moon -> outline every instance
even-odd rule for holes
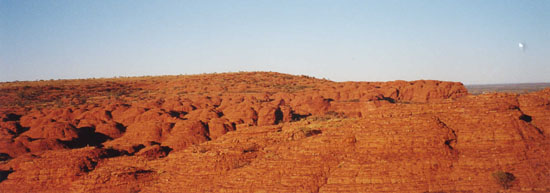
[[[519,45],[518,46],[521,51],[525,51],[525,46],[526,48],[525,43],[521,42],[517,44]]]

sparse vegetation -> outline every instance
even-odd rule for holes
[[[302,127],[298,129],[302,132],[303,132],[306,137],[308,137],[320,134],[322,133],[322,131],[317,129],[313,129],[306,127]]]
[[[313,86],[307,85],[297,85],[295,84],[293,85],[285,83],[279,83],[281,84],[276,84],[272,86],[273,88],[277,89],[281,89],[287,92],[293,93],[305,90],[305,89],[314,88]]]
[[[342,102],[360,102],[360,99],[351,99],[349,100],[345,100]]]
[[[122,90],[116,89],[114,90],[112,90],[108,92],[108,96],[112,97],[113,98],[118,99],[122,96],[126,94],[126,92]]]
[[[20,99],[27,100],[33,100],[37,98],[38,96],[42,94],[42,93],[41,89],[37,88],[34,88],[29,86],[25,86],[21,88],[17,91],[17,95]]]
[[[492,174],[493,178],[495,179],[497,183],[505,189],[509,189],[514,181],[516,180],[516,177],[511,173],[498,170]]]
[[[236,159],[232,160],[231,170],[232,169],[238,169],[248,165],[250,165],[250,161],[247,160]]]
[[[315,121],[327,121],[333,119],[338,119],[347,118],[347,116],[342,112],[329,111],[325,113],[325,115],[316,116],[312,116],[308,117],[308,120]]]
[[[204,153],[208,152],[208,148],[207,150],[205,147],[198,145],[193,145],[192,148],[192,152],[195,153]]]
[[[474,132],[476,128],[484,128],[489,134],[500,128],[506,136],[515,129],[514,125],[505,125],[511,121],[536,119],[539,114],[530,112],[534,117],[522,116],[508,105],[519,100],[514,94],[498,98],[466,98],[454,101],[432,102],[411,102],[415,105],[390,104],[379,94],[369,94],[395,88],[395,83],[379,83],[381,90],[372,90],[370,83],[357,83],[321,82],[299,77],[279,75],[274,78],[267,73],[249,74],[222,74],[218,76],[152,77],[130,81],[123,80],[57,81],[44,85],[29,84],[29,89],[44,92],[33,100],[20,100],[19,95],[25,98],[33,95],[24,92],[16,93],[26,85],[13,86],[0,84],[0,110],[7,112],[1,115],[3,134],[11,138],[0,155],[0,164],[17,164],[22,161],[33,161],[15,169],[17,176],[32,176],[22,181],[9,179],[0,183],[0,189],[13,188],[14,192],[27,192],[31,190],[49,191],[67,183],[74,187],[105,182],[98,190],[128,191],[133,185],[135,192],[153,183],[158,183],[159,191],[181,189],[197,192],[218,189],[207,182],[213,179],[233,179],[227,187],[228,191],[242,189],[244,183],[258,183],[274,181],[279,185],[283,183],[289,187],[270,189],[265,191],[319,191],[334,175],[367,192],[378,191],[380,186],[386,186],[388,191],[426,191],[432,193],[464,191],[487,192],[496,189],[506,192],[524,189],[513,174],[492,169],[492,159],[481,159],[479,165],[472,165],[474,172],[485,172],[485,179],[476,179],[479,186],[454,186],[459,181],[473,180],[463,173],[459,179],[442,173],[442,186],[426,186],[427,179],[415,180],[415,174],[410,172],[397,177],[392,175],[404,170],[430,171],[444,169],[459,155],[456,146],[458,135],[449,133],[446,124],[431,121],[441,116],[449,120],[462,119],[467,126],[461,127],[462,122],[453,122],[454,126],[464,129],[464,133]],[[502,151],[485,151],[494,147],[494,139],[503,136],[493,135],[479,135],[478,141],[488,145],[473,149],[463,149],[461,153],[476,156],[477,150],[496,156]],[[434,164],[419,169],[417,164],[406,164],[416,159],[414,150],[437,150]],[[495,113],[505,116],[502,120],[485,110],[501,104],[504,110]],[[358,176],[353,172],[344,172],[357,169],[373,171],[377,176]],[[488,116],[495,120],[480,123],[467,121],[467,117],[484,118]],[[46,170],[43,183],[36,183],[36,170]],[[25,108],[5,106],[19,101],[29,102]],[[10,174],[6,167],[0,170],[0,182]],[[473,106],[469,111],[461,111],[465,104],[479,104],[479,108]],[[172,150],[177,152],[161,163],[153,160],[166,157]],[[300,85],[313,85],[294,93],[289,93],[288,89],[303,89]],[[530,140],[540,143],[545,138],[532,135]],[[514,143],[503,143],[497,146],[508,149]],[[184,182],[175,187],[163,188],[173,182]],[[532,146],[532,151],[543,152],[538,146]],[[515,168],[514,173],[525,173],[521,168]],[[520,98],[530,103],[536,99]],[[403,156],[394,159],[395,151]],[[194,173],[180,176],[181,171]],[[531,160],[544,161],[540,156]],[[17,183],[24,183],[30,185],[21,187]],[[266,170],[275,171],[263,176]],[[429,96],[437,99],[447,96]],[[532,175],[543,176],[539,172]]]
[[[279,157],[276,153],[272,152],[267,152],[269,153],[264,154],[264,157],[267,159],[274,159]]]

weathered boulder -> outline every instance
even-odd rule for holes
[[[162,142],[162,144],[171,148],[175,150],[181,150],[185,148],[190,145],[201,143],[209,140],[205,126],[199,121],[183,120],[185,121],[180,121],[176,122],[169,135],[167,139]]]
[[[258,114],[258,122],[257,120],[258,126],[272,125],[283,121],[284,116],[283,113],[280,108],[271,106],[268,106],[261,108]]]
[[[292,101],[291,101],[290,105],[296,114],[305,115],[311,114],[314,115],[321,115],[328,111],[330,107],[330,99],[323,98],[322,96],[298,96]]]
[[[160,142],[161,141],[168,138],[170,135],[173,125],[172,123],[165,122],[161,122],[152,120],[152,121],[137,122],[130,125],[126,128],[126,131],[123,136],[116,139],[111,142],[117,144],[124,143],[132,145],[141,144],[146,144],[152,141]]]
[[[135,155],[140,156],[147,158],[145,159],[150,160],[152,160],[160,158],[166,157],[171,150],[172,149],[166,146],[163,146],[156,144],[153,145],[149,146],[142,149]]]
[[[240,103],[242,104],[230,106],[223,110],[224,117],[228,119],[231,122],[235,122],[233,123],[239,124],[256,125],[256,124],[258,117],[257,113],[253,108],[249,106],[244,103]]]
[[[208,123],[209,132],[209,136],[211,139],[215,139],[221,136],[230,131],[231,131],[235,130],[234,126],[229,122],[229,120],[222,118],[213,118],[215,119],[211,119]]]
[[[21,134],[35,139],[44,138],[58,139],[60,140],[69,141],[78,138],[78,130],[72,125],[66,122],[60,122],[55,121],[51,122],[47,122],[42,125],[33,126],[27,131]]]
[[[95,126],[95,132],[103,134],[113,139],[121,137],[124,133],[126,129],[122,124],[114,122],[108,122],[106,123],[102,123]]]

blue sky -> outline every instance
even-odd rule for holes
[[[274,71],[293,74],[303,74],[339,81],[378,81],[432,79],[477,83],[550,82],[550,1],[322,1],[123,1],[84,0],[72,1],[38,1],[0,0],[0,81],[155,75],[247,71]],[[523,41],[527,47],[523,52],[517,45]]]

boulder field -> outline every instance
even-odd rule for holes
[[[305,76],[297,76],[272,72],[241,72],[233,73],[100,79],[18,82],[0,83],[0,192],[483,192],[550,192],[550,89],[524,94],[498,93],[470,95],[462,83],[430,80],[378,82],[337,82]]]

